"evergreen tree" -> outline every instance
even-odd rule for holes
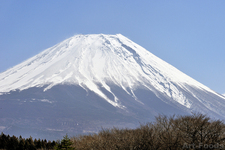
[[[35,145],[37,149],[41,149],[42,148],[42,144],[40,138],[39,138],[36,143]]]
[[[37,143],[38,141],[35,137],[34,142],[34,144],[37,149]]]
[[[16,150],[18,146],[19,142],[18,143],[18,138],[13,135],[13,136],[9,138],[9,140],[7,144],[7,149],[14,150]]]
[[[71,148],[72,143],[67,134],[65,135],[67,136],[64,136],[63,140],[62,140],[60,145],[58,145],[57,150],[64,150],[62,149],[69,150],[73,150],[72,146]]]
[[[34,143],[34,142],[31,136],[30,137],[28,140],[29,144],[29,150],[35,150],[36,149]]]
[[[5,149],[6,147],[7,139],[6,135],[2,132],[0,136],[0,149]]]
[[[24,150],[29,150],[30,146],[29,140],[27,138],[25,141]]]
[[[52,141],[51,143],[51,147],[52,149],[58,144],[54,141]]]
[[[52,142],[50,141],[48,141],[46,147],[46,149],[52,149],[54,147],[51,146]]]
[[[9,134],[7,137],[5,134],[1,133],[1,137],[0,141],[1,139],[0,144],[0,149],[6,149],[7,148],[7,144],[9,141],[9,137],[10,139]]]
[[[19,142],[24,139],[22,137],[20,134],[19,138]]]
[[[46,147],[46,145],[43,139],[41,141],[41,148],[45,149]]]
[[[17,150],[24,150],[25,148],[25,139],[23,139],[20,135],[18,148]]]
[[[46,138],[44,141],[42,138],[41,145],[42,143],[42,148],[45,149],[46,149],[47,142]]]

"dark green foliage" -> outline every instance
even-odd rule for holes
[[[1,133],[0,140],[0,149],[6,149],[9,142],[9,136],[4,135],[6,134]]]
[[[75,149],[70,146],[73,144],[67,134],[66,133],[66,137],[65,135],[62,141],[61,139],[61,145],[60,143],[57,147],[57,150],[71,150]]]
[[[25,148],[25,139],[23,139],[20,135],[19,140],[19,144],[17,149],[20,150],[24,150]]]
[[[10,137],[9,135],[6,136],[5,134],[1,133],[0,138],[0,149],[11,150],[30,150],[45,149],[49,150],[54,148],[56,146],[56,142],[54,141],[50,142],[52,141],[42,140],[42,142],[39,138],[38,141],[36,138],[34,141],[32,137],[25,139],[21,136],[18,138],[14,136]]]
[[[16,150],[19,144],[18,138],[14,136],[10,137],[9,136],[9,140],[7,144],[7,149],[14,150]]]

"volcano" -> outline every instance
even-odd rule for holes
[[[97,34],[92,34],[88,35],[76,35],[68,39],[11,68],[0,74],[0,131],[8,134],[26,137],[31,136],[35,138],[59,139],[67,133],[71,136],[74,135],[98,132],[101,128],[109,128],[114,126],[121,128],[133,128],[142,123],[154,120],[154,117],[160,114],[170,115],[177,114],[182,115],[197,112],[205,114],[213,118],[220,119],[224,119],[225,113],[225,96],[219,94],[185,74],[166,62],[157,57],[139,45],[120,34],[113,35]]]

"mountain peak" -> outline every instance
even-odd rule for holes
[[[72,125],[77,124],[76,120],[88,128],[93,123],[97,126],[98,122],[109,120],[113,115],[115,123],[119,120],[120,124],[124,127],[124,121],[129,124],[140,120],[145,121],[151,119],[159,113],[166,114],[171,114],[178,113],[189,114],[193,112],[200,112],[218,118],[223,118],[225,115],[225,97],[217,93],[183,73],[171,65],[157,57],[139,45],[120,34],[113,35],[99,34],[90,34],[86,35],[76,35],[63,41],[31,58],[0,74],[0,102],[2,107],[7,108],[4,112],[17,111],[20,117],[24,114],[31,114],[30,118],[36,115],[38,119],[30,123],[49,120],[46,114],[51,113],[53,117],[53,123],[56,119],[57,128],[53,129],[52,123],[47,129],[44,124],[45,130],[56,131],[60,131],[66,124],[70,130]],[[10,116],[12,113],[5,113],[2,117],[17,118],[19,116]],[[94,118],[93,122],[88,123],[82,118]],[[13,122],[27,122],[27,116],[25,116],[24,121],[18,120]],[[3,118],[5,125],[12,121],[8,121]],[[44,115],[39,112],[39,110],[44,110]],[[37,113],[31,115],[34,109]],[[107,125],[112,125],[113,122],[108,122]],[[47,118],[41,119],[45,114]],[[36,126],[40,129],[40,123]],[[69,115],[69,119],[64,117]],[[31,110],[25,113],[23,111]]]
[[[86,35],[76,35],[48,49],[20,64],[0,74],[0,92],[9,92],[12,90],[23,90],[32,87],[42,87],[46,85],[48,86],[43,90],[45,91],[50,89],[57,84],[75,84],[89,90],[93,91],[105,99],[114,106],[123,107],[119,103],[116,96],[111,100],[99,90],[97,85],[100,84],[111,93],[108,83],[112,83],[120,87],[135,98],[133,91],[138,87],[143,87],[149,89],[155,89],[165,94],[186,107],[190,108],[192,104],[174,84],[175,83],[182,87],[188,84],[196,87],[197,88],[203,88],[211,92],[211,90],[178,70],[149,52],[142,47],[120,34],[113,35],[97,34],[90,34]],[[130,92],[125,89],[129,88]]]

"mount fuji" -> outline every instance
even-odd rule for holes
[[[102,127],[124,127],[133,128],[142,123],[151,121],[159,114],[171,115],[176,114],[190,114],[194,112],[199,112],[217,119],[224,119],[225,113],[225,96],[219,94],[183,73],[177,69],[154,55],[142,47],[120,34],[113,35],[95,34],[88,35],[76,35],[68,39],[9,69],[4,72],[0,73],[0,132],[27,137],[31,136],[36,138],[59,139],[67,133],[71,135],[97,132]]]

